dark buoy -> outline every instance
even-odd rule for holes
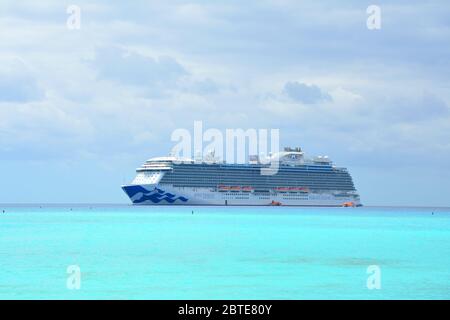
[[[194,212],[192,209],[192,214],[193,216]]]
[[[3,213],[5,213],[5,210],[3,210]]]

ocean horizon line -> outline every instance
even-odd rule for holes
[[[0,207],[3,206],[115,206],[148,208],[153,207],[175,207],[179,208],[186,207],[210,207],[214,208],[219,206],[215,205],[166,205],[162,206],[150,205],[137,205],[130,203],[122,202],[124,203],[108,202],[47,202],[49,203],[41,202],[19,203],[10,202],[12,203],[0,203]],[[358,208],[379,208],[381,209],[386,208],[413,209],[450,209],[450,205],[448,206],[436,205],[437,206],[427,205],[422,205],[418,206],[414,205],[364,205]],[[283,208],[342,208],[338,206],[334,207],[310,206],[279,206]],[[249,207],[249,206],[239,205],[231,205],[227,206],[220,206],[221,207],[235,208],[242,207]],[[250,206],[251,207],[262,207],[260,206]],[[273,206],[267,205],[268,208]]]

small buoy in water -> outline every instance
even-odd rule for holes
[[[192,209],[192,214],[194,214],[194,211]]]
[[[5,210],[3,210],[3,213],[5,213]]]

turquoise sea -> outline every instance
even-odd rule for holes
[[[126,205],[0,205],[0,299],[450,299],[450,208],[384,208],[378,207],[340,208],[242,207],[138,207]],[[80,271],[80,289],[67,288],[68,266],[77,266]],[[369,290],[367,285],[369,265],[378,267],[381,288]]]

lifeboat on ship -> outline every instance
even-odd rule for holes
[[[243,186],[242,189],[243,192],[251,192],[253,191],[253,187],[249,186]]]
[[[225,192],[230,191],[230,187],[229,186],[219,185],[218,188],[219,192]]]
[[[237,192],[241,191],[241,187],[239,186],[231,186],[230,189],[230,191],[235,192]]]
[[[356,207],[356,204],[354,202],[350,201],[348,202],[346,202],[342,204],[342,207]]]
[[[280,206],[283,204],[281,202],[272,200],[273,201],[269,204],[272,206]]]

